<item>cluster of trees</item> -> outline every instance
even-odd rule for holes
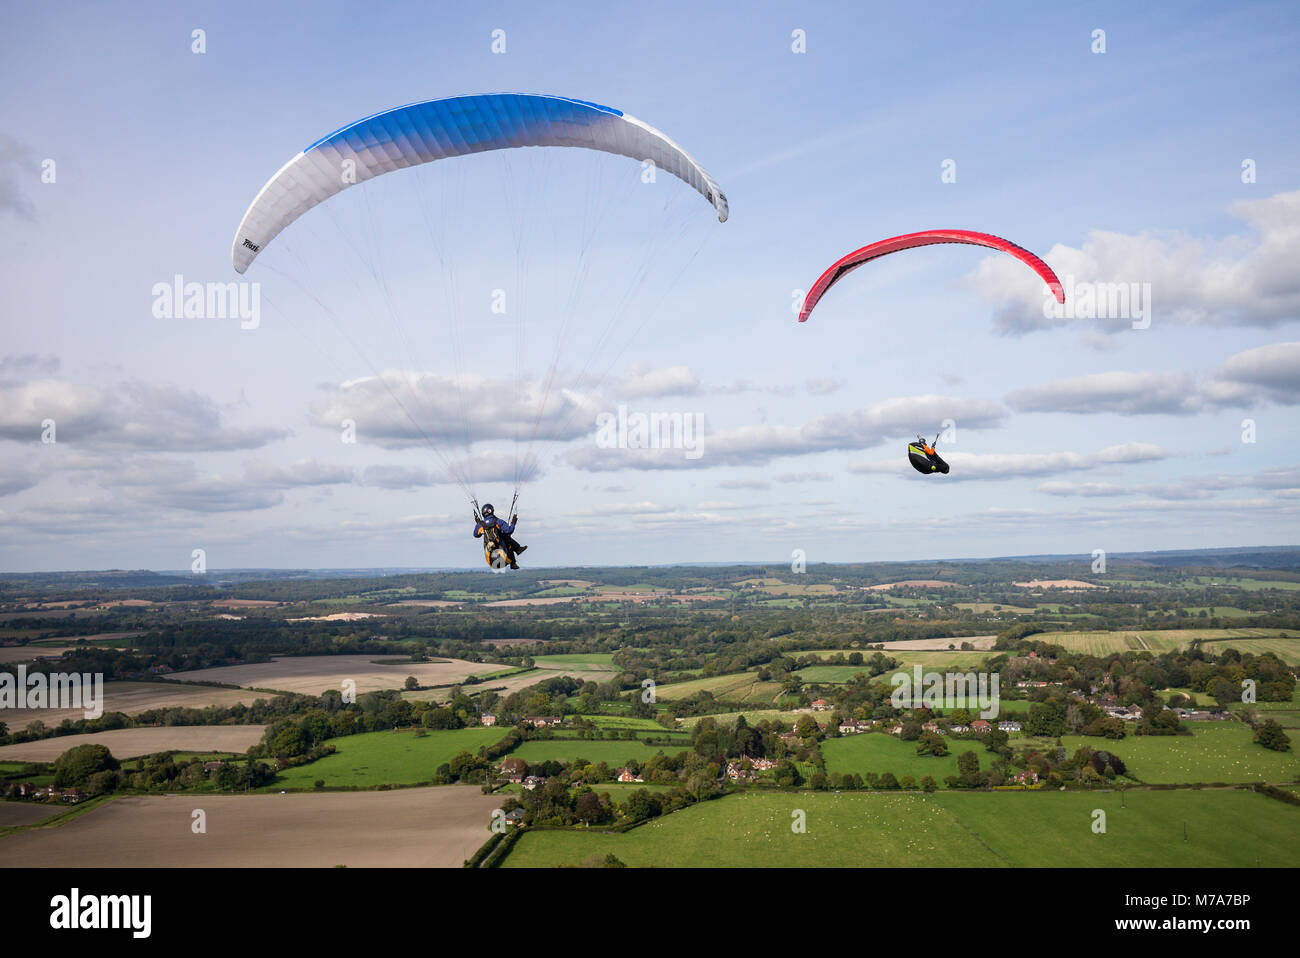
[[[222,762],[219,768],[208,771],[203,760],[198,758],[178,762],[170,752],[140,757],[122,764],[104,745],[86,744],[67,749],[53,764],[53,785],[58,788],[78,788],[90,797],[126,789],[137,791],[169,791],[203,789],[239,790],[255,788],[268,783],[274,776],[274,770],[265,763],[252,761],[240,763]],[[6,788],[10,797],[17,797],[19,781],[15,781]]]
[[[248,752],[250,756],[286,759],[319,757],[321,746],[330,739],[364,732],[383,731],[414,726],[428,730],[453,729],[479,723],[477,704],[458,688],[446,704],[403,700],[398,690],[383,690],[359,694],[355,702],[345,703],[340,693],[333,690],[313,699],[311,707],[274,720],[269,724],[261,742]]]

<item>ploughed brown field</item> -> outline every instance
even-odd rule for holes
[[[0,747],[0,761],[46,762],[55,760],[67,750],[80,745],[97,744],[105,746],[118,760],[168,751],[243,753],[260,740],[266,728],[261,725],[235,725],[231,726],[170,726],[112,730],[101,732],[56,737]]]
[[[343,680],[354,680],[357,693],[385,689],[401,689],[407,676],[415,676],[421,686],[449,685],[461,682],[470,675],[483,675],[502,670],[502,666],[451,659],[439,662],[413,663],[401,655],[349,654],[333,656],[284,657],[265,663],[228,666],[177,673],[167,677],[174,681],[208,682],[318,695],[330,689],[342,691]]]
[[[57,827],[27,830],[0,839],[0,867],[321,867],[460,867],[488,837],[492,811],[500,806],[500,797],[483,795],[477,786],[443,786],[389,791],[279,794],[129,796],[115,799]],[[191,832],[193,810],[202,809],[206,815],[206,834]]]
[[[1066,579],[1044,580],[1037,579],[1025,582],[1015,582],[1014,585],[1024,588],[1093,589],[1100,588],[1096,584],[1078,580]]]
[[[105,713],[115,711],[133,715],[153,709],[181,707],[201,709],[209,705],[227,706],[239,703],[250,705],[258,699],[269,699],[274,695],[237,689],[225,689],[184,685],[168,682],[111,681],[103,684],[103,709]],[[40,720],[48,727],[55,727],[66,718],[75,721],[86,717],[84,708],[49,708],[45,709],[0,709],[0,721],[6,722],[11,731],[24,730],[31,721]]]
[[[40,657],[59,657],[65,651],[75,648],[74,646],[48,646],[28,645],[26,646],[18,646],[0,647],[0,665],[13,664],[24,662],[31,662]]]
[[[0,827],[24,826],[34,824],[53,815],[67,807],[51,803],[41,803],[29,801],[0,801]],[[0,853],[0,863],[3,863],[3,853]]]

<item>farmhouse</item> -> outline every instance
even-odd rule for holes
[[[527,764],[524,760],[517,758],[506,758],[500,763],[499,770],[502,776],[509,782],[515,784],[523,783],[525,773],[527,768]]]
[[[69,788],[65,789],[49,786],[35,791],[36,799],[59,800],[74,804],[79,802],[86,797],[78,788]]]
[[[556,726],[560,725],[562,720],[558,717],[552,716],[528,716],[527,721],[535,727],[539,727]]]
[[[830,709],[830,704],[827,700],[819,698],[810,703],[811,707],[814,711],[824,711]]]
[[[481,724],[484,726],[495,726],[498,717],[492,713],[483,713],[481,716]]]
[[[990,731],[991,727],[990,723],[983,719],[976,719],[971,724],[971,729],[976,732],[983,733]]]
[[[618,769],[617,781],[623,783],[629,783],[642,782],[645,780],[640,777],[627,768]]]
[[[725,773],[728,778],[734,781],[746,781],[752,778],[752,772],[743,768],[739,762],[735,761],[729,761],[726,766]]]
[[[531,791],[536,789],[546,783],[546,779],[539,776],[527,776],[522,781],[523,788]]]
[[[504,819],[506,824],[512,826],[519,826],[523,824],[524,816],[524,810],[517,808],[505,814]]]

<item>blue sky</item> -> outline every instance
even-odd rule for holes
[[[340,384],[399,369],[471,398],[477,436],[516,410],[494,403],[548,378],[552,324],[563,322],[584,212],[608,211],[557,374],[567,438],[538,445],[540,473],[524,490],[520,536],[536,565],[787,559],[798,548],[814,562],[1295,543],[1300,495],[1296,410],[1300,397],[1300,154],[1296,121],[1300,19],[1293,4],[1006,5],[994,11],[955,3],[879,9],[850,4],[715,6],[477,4],[469,13],[422,4],[226,4],[34,5],[9,11],[0,44],[0,276],[6,289],[0,389],[0,570],[183,566],[203,547],[210,566],[454,566],[478,562],[461,489],[441,474],[464,450],[436,454],[414,440],[339,442]],[[346,193],[292,225],[248,273],[266,300],[256,331],[227,320],[158,319],[151,288],[179,274],[195,282],[231,282],[230,239],[251,198],[280,165],[317,138],[361,116],[414,100],[495,90],[557,93],[616,106],[666,132],[719,180],[732,205],[725,225],[684,185],[667,177],[639,191],[637,163],[617,156],[482,157],[396,174]],[[934,247],[895,255],[851,274],[799,325],[790,305],[831,261],[878,238],[940,226],[1006,235],[1079,283],[1150,283],[1150,328],[1119,320],[1044,321],[1040,283],[1018,263],[969,247]],[[597,448],[594,414],[618,408],[704,416],[701,457]],[[958,423],[949,477],[920,477],[906,469],[904,443],[946,417]],[[456,265],[450,278],[436,268],[418,215],[422,188],[457,194],[438,227]],[[401,315],[392,326],[367,266],[348,257],[341,233],[373,241]],[[614,353],[591,346],[642,265],[649,273],[616,329]],[[527,294],[514,284],[513,230],[530,251]],[[497,286],[510,295],[510,320],[494,323],[481,307]],[[509,327],[525,305],[531,326],[517,367]],[[480,465],[519,450],[490,437],[472,448]],[[526,202],[502,192],[505,173],[537,188]],[[472,348],[458,367],[445,349],[454,328]],[[476,484],[482,497],[508,502],[509,480]],[[55,419],[57,443],[40,442],[43,419]],[[336,330],[306,288],[342,317]],[[206,53],[191,52],[192,30],[206,31]],[[602,383],[578,375],[587,366],[611,371]],[[806,53],[792,53],[792,31],[805,31]]]

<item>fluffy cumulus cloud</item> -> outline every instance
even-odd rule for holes
[[[1232,356],[1217,368],[1199,371],[1136,372],[1114,371],[1063,379],[1017,390],[1005,396],[1007,405],[1017,412],[1057,412],[1079,414],[1147,415],[1154,414],[1185,416],[1227,408],[1241,408],[1268,401],[1286,405],[1300,404],[1300,343],[1284,342],[1254,348]]]
[[[104,389],[51,378],[0,384],[0,439],[32,441],[41,439],[44,421],[53,420],[57,441],[91,449],[189,452],[255,449],[288,435],[288,431],[268,428],[244,429],[229,424],[213,399],[176,386],[129,382]]]
[[[1245,225],[1240,233],[1214,242],[1174,232],[1149,231],[1133,234],[1093,230],[1080,248],[1057,244],[1044,257],[1067,287],[1067,310],[1073,297],[1082,301],[1096,291],[1099,302],[1119,292],[1119,285],[1150,289],[1151,319],[1162,325],[1237,326],[1271,327],[1300,316],[1300,190],[1236,204],[1232,211]],[[1005,256],[985,258],[975,272],[974,283],[987,299],[1004,304],[995,315],[996,326],[1007,332],[1025,332],[1079,323],[1110,331],[1130,330],[1134,317],[1103,310],[1104,316],[1044,315],[1044,294],[1025,280],[1023,265]]]
[[[1136,442],[1108,447],[1090,454],[1067,451],[1041,453],[973,454],[956,452],[944,455],[953,469],[946,481],[955,481],[1038,477],[1093,469],[1102,466],[1151,462],[1167,458],[1169,454],[1158,446]],[[914,470],[902,456],[886,460],[851,464],[848,468],[852,473],[910,475]]]
[[[1083,482],[1056,480],[1043,483],[1037,487],[1038,491],[1054,496],[1086,498],[1108,498],[1146,496],[1153,499],[1174,502],[1179,501],[1213,499],[1221,492],[1244,489],[1260,490],[1279,498],[1291,498],[1300,488],[1300,466],[1277,466],[1246,474],[1213,474],[1181,477],[1177,481],[1158,483]]]
[[[1000,404],[991,401],[927,395],[890,399],[848,413],[825,416],[798,426],[759,424],[707,433],[698,444],[698,456],[688,457],[682,448],[601,448],[594,445],[570,449],[566,458],[573,467],[587,471],[656,470],[737,466],[763,467],[775,459],[832,451],[865,449],[910,434],[916,422],[939,422],[950,417],[964,428],[978,429],[994,427],[1002,422],[1006,412]]]
[[[33,153],[12,137],[0,133],[0,215],[9,214],[28,221],[35,220],[35,208],[24,186],[36,182],[39,175],[39,167]]]
[[[680,365],[658,368],[651,368],[641,365],[631,366],[615,387],[616,398],[621,400],[653,397],[698,395],[701,391],[701,384],[695,373],[688,366]]]
[[[388,448],[404,448],[430,444],[436,448],[459,447],[463,450],[467,440],[515,439],[570,440],[588,433],[602,405],[594,395],[544,382],[520,383],[478,375],[446,376],[431,373],[388,370],[377,376],[349,381],[332,388],[311,407],[318,425],[338,431],[347,420],[354,422],[358,441]]]

